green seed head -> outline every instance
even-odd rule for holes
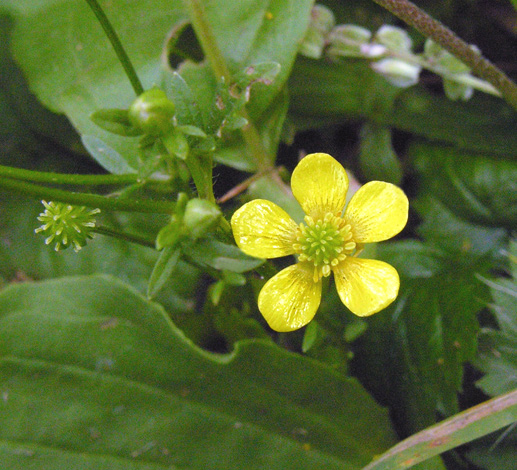
[[[44,242],[48,245],[53,243],[56,251],[72,246],[76,252],[86,245],[87,239],[93,238],[92,232],[95,227],[95,220],[93,216],[99,213],[101,209],[94,209],[90,210],[82,206],[73,206],[68,204],[42,201],[45,207],[45,211],[41,213],[37,219],[42,222],[41,226],[35,229],[35,233],[41,233],[47,236]]]

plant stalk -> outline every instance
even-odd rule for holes
[[[175,208],[175,203],[170,202],[143,200],[114,198],[95,194],[75,192],[52,188],[9,178],[0,177],[0,188],[6,189],[42,199],[61,202],[106,210],[146,213],[157,213],[170,214],[174,212]]]
[[[105,185],[133,184],[138,182],[138,174],[133,174],[116,175],[114,174],[101,174],[97,175],[93,174],[71,174],[48,172],[43,172],[24,169],[0,165],[0,176],[19,180],[28,181],[51,184],[80,185],[86,185],[90,186]]]
[[[202,0],[183,0],[188,11],[193,27],[200,42],[205,55],[210,63],[215,74],[218,79],[223,78],[228,85],[232,83],[232,79],[230,71],[227,66],[224,56],[219,48],[211,26],[207,18]],[[259,171],[268,171],[272,166],[271,160],[267,154],[262,143],[258,130],[251,121],[245,109],[241,113],[242,115],[249,123],[241,129],[242,134],[248,149],[256,162]]]
[[[108,236],[127,241],[151,248],[155,248],[155,242],[147,239],[143,237],[136,235],[118,231],[104,226],[96,226],[92,231],[96,233]]]
[[[86,0],[86,1],[96,16],[111,44],[131,84],[136,95],[138,96],[143,93],[144,89],[128,56],[119,38],[109,20],[97,0]]]

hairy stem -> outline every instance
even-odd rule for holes
[[[114,229],[103,226],[96,226],[93,230],[93,232],[104,235],[135,243],[151,248],[155,248],[155,244],[154,240],[150,240],[146,238],[137,235],[119,231]]]
[[[96,0],[86,0],[86,1],[94,13],[105,32],[131,84],[136,95],[138,96],[143,93],[144,89],[128,56],[118,36],[102,8]]]
[[[122,175],[106,174],[97,175],[91,174],[69,174],[35,171],[0,165],[0,176],[2,176],[14,179],[28,181],[51,184],[86,185],[90,186],[103,185],[133,184],[138,182],[138,176],[135,174],[126,174]]]
[[[517,111],[517,85],[497,67],[472,48],[452,31],[441,23],[430,16],[408,0],[372,0],[395,15],[427,37],[431,39],[454,55],[471,68],[473,73],[490,83],[500,91],[503,98]]]
[[[232,84],[232,78],[223,55],[219,48],[214,34],[206,15],[202,0],[183,0],[188,11],[193,27],[200,42],[205,55],[211,64],[212,68],[218,79],[223,78],[227,84]],[[241,130],[248,149],[256,162],[259,171],[265,171],[271,168],[272,164],[268,155],[264,148],[257,129],[250,120],[246,110],[242,110],[242,115],[249,122]]]
[[[157,213],[170,214],[174,212],[175,207],[175,203],[160,201],[124,199],[104,196],[88,193],[73,192],[59,189],[51,188],[9,178],[0,177],[0,188],[7,189],[38,198],[94,208],[98,208],[106,210],[147,213]]]

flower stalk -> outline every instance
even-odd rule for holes
[[[110,22],[97,0],[86,0],[86,1],[94,13],[102,27],[112,46],[131,84],[136,95],[138,96],[144,92],[144,89],[128,56],[119,38]]]
[[[61,173],[36,171],[6,166],[0,165],[0,176],[25,181],[52,184],[75,185],[85,185],[89,186],[108,185],[131,184],[138,183],[138,174],[125,174],[121,175],[111,174],[102,174],[98,175],[92,174],[67,174]]]
[[[50,188],[32,183],[4,177],[0,179],[0,188],[11,190],[23,194],[29,195],[40,199],[44,199],[67,203],[75,205],[100,208],[104,210],[149,213],[157,213],[170,214],[174,212],[175,206],[173,202],[115,198],[111,197],[88,193],[73,192],[54,188]]]

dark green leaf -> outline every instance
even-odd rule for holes
[[[507,236],[506,230],[495,227],[486,227],[467,222],[453,213],[432,195],[418,198],[413,204],[422,216],[424,221],[418,228],[419,234],[440,251],[446,251],[457,256],[478,256],[495,252],[503,247]]]
[[[3,444],[0,448],[0,461],[12,463],[9,469],[42,469],[95,468],[99,470],[119,469],[121,461],[129,468],[150,470],[171,468],[210,469],[324,469],[357,470],[395,442],[385,411],[379,407],[356,381],[342,376],[315,362],[280,349],[269,341],[248,341],[239,344],[234,352],[224,356],[206,353],[193,346],[172,324],[163,310],[118,281],[100,276],[19,285],[4,290],[0,296],[0,378],[3,396],[0,419]]]
[[[193,243],[185,241],[182,245],[182,252],[196,262],[202,265],[211,267],[218,270],[224,270],[241,273],[254,269],[264,263],[263,259],[253,258],[245,254],[236,246],[223,243],[212,238],[203,238]]]
[[[410,154],[422,178],[422,185],[426,191],[432,193],[447,207],[460,217],[481,224],[493,226],[502,226],[510,228],[517,226],[517,191],[515,191],[515,181],[517,181],[517,164],[515,160],[496,158],[477,154],[462,152],[454,148],[427,144],[422,143],[411,147]]]
[[[490,289],[494,303],[491,307],[500,330],[488,328],[484,329],[480,337],[480,345],[479,352],[474,364],[486,374],[477,384],[484,392],[492,396],[498,395],[512,390],[517,389],[517,280],[513,278],[502,278],[494,280],[480,278]],[[515,242],[513,246],[514,252],[509,254],[509,261],[514,267],[517,263],[517,253]]]
[[[142,135],[142,131],[139,129],[133,126],[129,119],[128,111],[124,109],[101,109],[91,114],[90,119],[100,127],[109,132],[123,136],[137,136]]]
[[[401,276],[401,291],[394,305],[368,320],[368,331],[357,340],[359,348],[355,359],[360,376],[378,393],[378,397],[391,405],[405,433],[410,434],[434,424],[437,411],[446,417],[458,412],[457,392],[461,390],[464,363],[473,359],[476,354],[478,326],[477,315],[484,306],[482,299],[486,297],[486,289],[475,276],[476,272],[485,273],[489,268],[486,257],[474,256],[467,257],[448,252],[441,252],[433,245],[427,246],[419,242],[399,242],[393,246],[378,244],[378,252],[383,259],[396,267]],[[363,375],[363,369],[369,372]]]
[[[338,63],[329,63],[325,61],[316,61],[299,56],[290,78],[289,87],[291,102],[289,112],[295,123],[302,127],[310,127],[327,122],[342,122],[343,118],[350,117],[362,118],[367,117],[378,119],[390,111],[397,96],[401,93],[401,89],[390,84],[382,77],[371,70],[366,61],[360,60],[349,60]]]
[[[181,254],[181,250],[175,246],[166,246],[161,252],[151,274],[147,289],[147,297],[150,299],[154,298],[159,291],[163,288],[165,284],[171,277],[178,263]]]
[[[401,165],[399,160],[393,149],[391,141],[391,131],[389,128],[372,123],[366,123],[363,127],[361,133],[360,160],[361,170],[364,176],[368,180],[377,180],[386,181],[394,184],[399,185],[403,175]]]
[[[171,74],[163,74],[162,79],[164,87],[170,99],[174,102],[176,109],[176,118],[180,125],[188,125],[197,127],[206,130],[206,120],[201,111],[202,104],[198,103],[198,98],[182,76],[176,71]],[[198,87],[194,89],[198,92]]]
[[[345,119],[356,118],[373,120],[388,127],[402,130],[440,142],[446,142],[463,149],[498,155],[504,157],[517,156],[517,113],[500,99],[478,93],[468,102],[453,102],[444,96],[431,93],[419,85],[402,91],[391,85],[383,78],[372,71],[365,60],[351,60],[330,64],[326,61],[311,60],[299,56],[290,78],[289,87],[291,96],[290,117],[301,128],[320,126],[325,123],[340,124]]]
[[[132,165],[115,150],[103,141],[96,137],[91,135],[83,135],[81,138],[83,144],[93,158],[105,169],[111,173],[118,174],[135,173],[136,161],[131,162]]]

